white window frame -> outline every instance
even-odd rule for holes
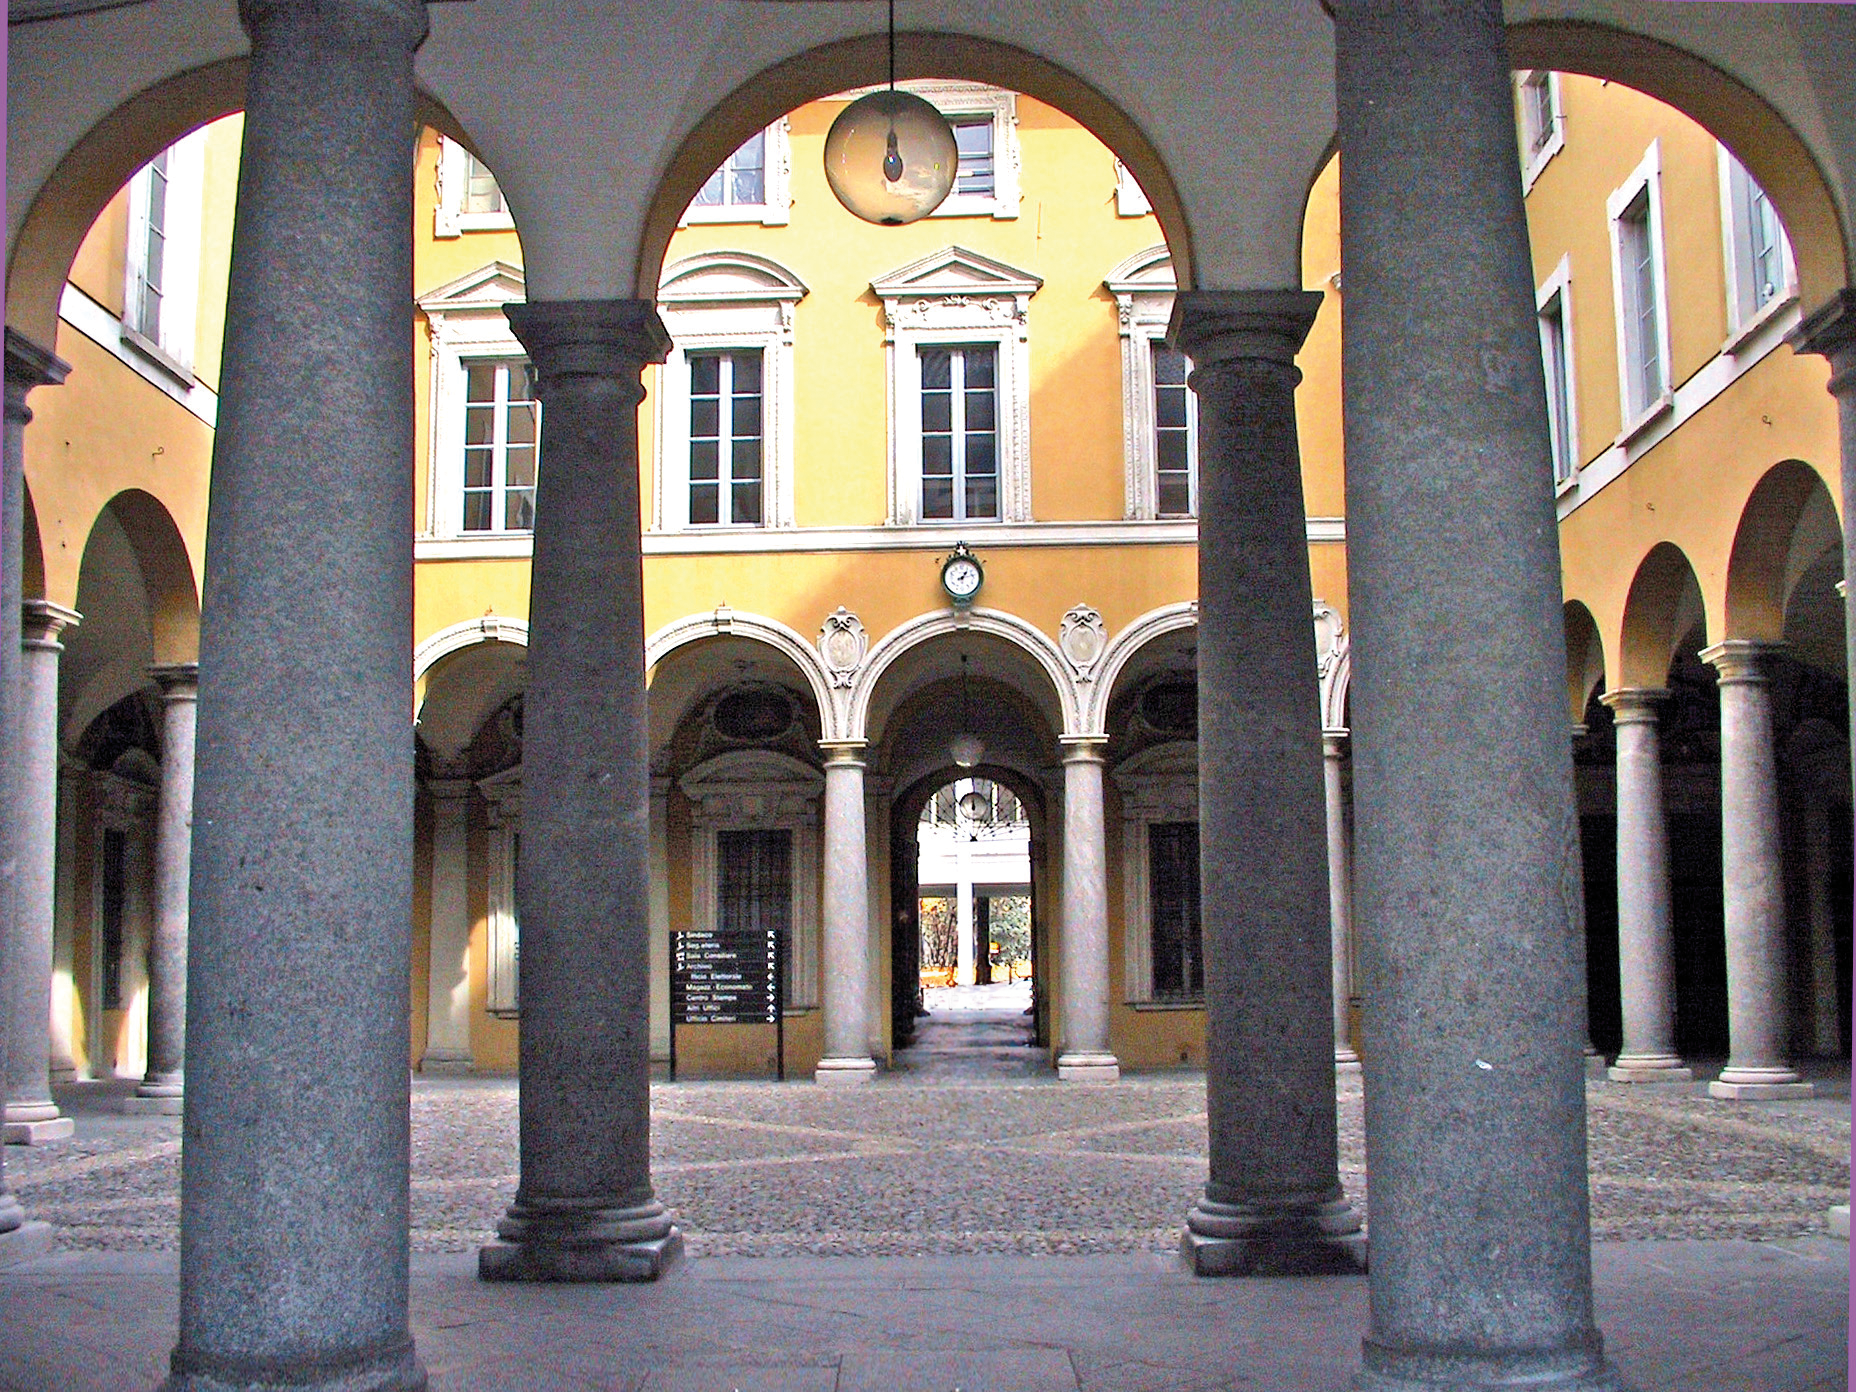
[[[683,354],[686,368],[694,357],[713,358],[717,363],[717,474],[712,482],[716,490],[717,518],[711,522],[690,521],[690,527],[761,527],[767,516],[764,350],[756,348],[713,350],[686,349]],[[734,518],[734,490],[740,483],[734,476],[734,446],[743,439],[734,429],[734,403],[741,396],[735,389],[736,371],[750,357],[761,365],[761,380],[752,398],[761,405],[762,432],[753,437],[759,445],[758,476],[751,481],[759,488],[758,519]],[[688,509],[698,482],[693,476],[686,479],[684,505]],[[687,388],[693,414],[696,395],[692,385]],[[693,450],[696,442],[692,430],[689,448]],[[685,427],[693,425],[686,414]]]
[[[794,379],[793,360],[795,308],[808,289],[790,270],[767,258],[739,251],[702,252],[667,267],[660,282],[658,309],[673,342],[668,356],[657,372],[654,397],[656,404],[652,530],[659,532],[757,530],[754,524],[692,524],[689,519],[689,353],[758,349],[762,356],[762,520],[758,528],[794,527]]]
[[[1799,291],[1796,265],[1790,238],[1773,210],[1778,229],[1782,280],[1776,294],[1764,305],[1754,304],[1748,222],[1748,191],[1760,186],[1725,146],[1717,144],[1717,167],[1720,196],[1729,334],[1722,351],[1732,354],[1743,349],[1750,338],[1772,318],[1798,302]]]
[[[461,359],[467,386],[463,410],[467,427],[470,408],[484,405],[468,398],[468,372],[485,366],[495,371],[495,385],[489,407],[492,415],[491,472],[488,487],[473,489],[468,484],[468,468],[460,482],[459,535],[474,537],[533,533],[533,524],[523,528],[496,524],[485,528],[469,528],[465,522],[471,493],[488,494],[492,522],[500,522],[508,516],[509,494],[520,486],[511,486],[508,477],[510,445],[508,430],[512,409],[520,404],[533,407],[534,440],[516,443],[518,447],[525,444],[533,450],[537,479],[541,443],[540,402],[528,384],[529,364],[526,357],[504,358],[480,358],[472,356]],[[519,378],[527,395],[520,398],[513,396],[513,385]],[[527,485],[532,513],[535,484]],[[467,456],[470,448],[467,443],[463,449]]]
[[[1121,262],[1103,282],[1116,301],[1121,342],[1124,446],[1124,516],[1130,520],[1174,522],[1182,518],[1159,518],[1158,509],[1154,350],[1164,342],[1172,311],[1177,279],[1165,244],[1147,248]],[[1192,471],[1191,495],[1195,517],[1198,498],[1197,459],[1197,398],[1188,388],[1189,447]]]
[[[206,129],[200,128],[166,149],[162,310],[158,323],[151,326],[141,322],[141,287],[146,274],[150,197],[153,161],[141,167],[131,179],[128,191],[128,223],[125,248],[123,311],[121,317],[123,341],[186,383],[191,383],[195,346],[204,190]]]
[[[1672,408],[1674,392],[1669,317],[1670,299],[1667,286],[1660,190],[1660,140],[1652,140],[1641,162],[1607,200],[1621,411],[1623,426],[1620,438],[1627,440]],[[1655,353],[1661,389],[1653,396],[1646,394],[1635,369],[1637,340],[1634,298],[1625,261],[1625,215],[1641,196],[1645,206],[1644,225],[1651,265],[1655,312]]]
[[[1564,146],[1564,120],[1559,73],[1551,70],[1523,70],[1515,73],[1516,119],[1517,133],[1521,143],[1522,180],[1524,194],[1530,191],[1547,164]],[[1530,115],[1528,90],[1531,86],[1544,89],[1548,111],[1547,123],[1538,142],[1533,141],[1534,128]]]
[[[706,224],[738,224],[785,225],[790,221],[792,160],[789,120],[783,117],[764,128],[764,202],[699,206],[693,202],[686,207],[679,221],[679,226]]]
[[[919,376],[921,354],[941,350],[950,354],[949,423],[951,470],[949,478],[953,516],[948,518],[923,518],[924,522],[995,523],[999,516],[973,516],[967,512],[968,502],[967,432],[965,424],[966,397],[970,392],[967,369],[970,355],[990,353],[994,366],[994,382],[990,388],[994,402],[994,499],[996,511],[1002,511],[998,471],[998,443],[1000,434],[998,349],[994,344],[919,345],[917,371]],[[928,433],[921,423],[920,416],[926,391],[924,386],[918,395],[917,430],[925,440]],[[927,479],[924,469],[922,485],[925,490]]]
[[[792,834],[791,979],[784,1004],[788,1014],[819,1007],[820,836],[819,818],[825,778],[817,769],[777,751],[749,749],[722,753],[690,769],[677,783],[690,805],[691,930],[712,931],[717,923],[719,887],[719,832],[737,830],[787,830]]]
[[[1145,749],[1117,767],[1112,774],[1120,795],[1124,901],[1124,998],[1127,1004],[1152,1008],[1203,1008],[1204,998],[1155,1000],[1153,984],[1153,947],[1150,882],[1150,827],[1156,823],[1199,822],[1197,742],[1171,741]]]
[[[1537,318],[1540,326],[1544,373],[1547,387],[1549,424],[1554,433],[1556,494],[1577,487],[1582,458],[1579,444],[1577,390],[1577,360],[1574,346],[1570,292],[1570,256],[1564,254],[1553,272],[1536,290]],[[1559,347],[1564,386],[1564,417],[1556,422],[1552,387],[1554,375],[1548,357],[1546,322],[1550,310],[1557,303]],[[1564,471],[1560,453],[1564,449]]]
[[[1115,159],[1114,164],[1116,180],[1116,208],[1118,217],[1141,217],[1151,215],[1153,210],[1150,200],[1134,175],[1121,160]]]
[[[430,328],[431,368],[427,505],[422,536],[459,542],[461,552],[487,551],[500,555],[516,544],[526,555],[533,535],[525,531],[465,532],[463,526],[464,434],[467,365],[472,361],[526,359],[526,351],[510,328],[503,309],[507,303],[526,299],[522,269],[494,260],[470,274],[428,293],[416,301]]]
[[[1031,520],[1028,317],[1030,299],[1043,283],[1039,277],[954,245],[872,281],[872,289],[884,304],[889,392],[889,442],[888,523],[893,526],[980,527]],[[970,521],[924,520],[921,516],[921,347],[962,347],[988,344],[997,348],[999,518]]]
[[[472,156],[464,146],[440,134],[435,181],[435,206],[433,235],[438,238],[455,238],[465,233],[514,231],[515,226],[505,192],[500,209],[488,212],[466,212],[463,206],[468,187],[468,168]]]
[[[968,81],[917,79],[898,82],[897,87],[926,100],[949,119],[990,116],[993,126],[994,189],[990,196],[951,195],[929,215],[936,218],[959,217],[988,217],[999,220],[1015,219],[1020,215],[1022,154],[1018,135],[1017,94],[1008,90]],[[843,93],[833,100],[849,101],[880,88],[866,86]]]
[[[522,769],[518,766],[478,781],[476,788],[486,805],[486,937],[487,993],[486,1009],[492,1014],[510,1019],[519,1015],[519,927],[515,892],[517,843],[521,826],[523,798]]]

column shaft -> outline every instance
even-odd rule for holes
[[[185,1007],[190,871],[196,744],[197,664],[189,663],[157,667],[153,673],[163,692],[162,758],[155,844],[155,898],[149,962],[148,1060],[146,1074],[134,1097],[125,1100],[125,1110],[132,1113],[181,1114],[184,1088]]]
[[[863,745],[859,742],[825,745],[823,945],[825,1051],[814,1076],[819,1083],[861,1082],[874,1078],[876,1066],[868,1045],[870,931]]]
[[[55,907],[58,768],[58,671],[63,648],[58,635],[78,622],[76,613],[39,598],[23,604],[21,664],[13,753],[16,780],[12,804],[16,857],[13,913],[5,944],[7,959],[7,1071],[4,1138],[7,1143],[34,1144],[71,1137],[75,1123],[58,1108],[50,1093],[51,1035],[50,1031]]]
[[[480,1250],[479,1273],[485,1280],[653,1280],[681,1250],[681,1236],[651,1187],[649,1151],[649,768],[636,418],[645,363],[663,361],[669,340],[649,301],[530,302],[508,307],[507,315],[535,365],[544,415],[535,529],[524,749],[524,794],[518,910],[521,925],[520,1186],[495,1242]]]
[[[419,1064],[421,1073],[464,1074],[471,1071],[469,958],[468,843],[469,781],[462,779],[440,779],[427,784],[431,799],[430,920],[426,1045]]]
[[[414,133],[412,54],[426,32],[424,6],[411,0],[248,0],[240,7],[251,49],[227,306],[219,418],[210,484],[200,657],[183,1124],[179,1340],[171,1360],[171,1392],[281,1384],[351,1391],[425,1386],[408,1327],[409,1001],[414,749],[410,719],[412,439],[410,142]]]
[[[1057,1065],[1058,1076],[1065,1081],[1115,1082],[1120,1078],[1119,1064],[1110,1047],[1107,897],[1102,740],[1066,740],[1064,748],[1064,804],[1061,945],[1062,1002]]]
[[[1693,1078],[1675,1049],[1675,977],[1671,882],[1656,709],[1669,693],[1659,689],[1622,689],[1600,698],[1615,711],[1617,832],[1616,839],[1620,991],[1623,1026],[1622,1048],[1607,1076],[1614,1082],[1684,1082]]]
[[[1564,704],[1565,656],[1548,422],[1500,0],[1418,5],[1405,0],[1335,0],[1341,183],[1349,588],[1354,636],[1351,701],[1354,766],[1355,882],[1364,1013],[1367,1150],[1372,1189],[1371,1323],[1361,1389],[1530,1387],[1545,1392],[1617,1388],[1592,1317],[1584,1103],[1585,984],[1578,829]]]
[[[34,387],[61,382],[69,368],[56,357],[10,327],[5,330],[4,397],[4,449],[0,465],[0,807],[9,813],[0,824],[0,1013],[10,998],[12,976],[6,940],[12,937],[18,921],[15,909],[22,826],[11,811],[21,778],[20,733],[16,725],[20,697],[24,483],[24,429],[33,417],[25,401]],[[42,1255],[51,1249],[51,1225],[30,1220],[6,1184],[4,1146],[0,1144],[0,1266]],[[0,1014],[0,1079],[7,1075],[7,1030]]]
[[[1708,1088],[1715,1097],[1743,1100],[1810,1095],[1812,1090],[1788,1063],[1787,959],[1784,870],[1768,679],[1762,661],[1775,645],[1746,640],[1728,640],[1701,653],[1719,672],[1721,735],[1723,905],[1727,955],[1730,1056],[1728,1065]]]
[[[1200,610],[1198,634],[1200,873],[1207,1018],[1206,1061],[1210,1173],[1203,1197],[1190,1213],[1182,1246],[1199,1274],[1278,1275],[1358,1270],[1366,1259],[1361,1223],[1339,1186],[1334,1059],[1334,987],[1318,674],[1311,622],[1313,607],[1294,409],[1295,357],[1322,303],[1318,292],[1189,292],[1176,297],[1170,338],[1195,363],[1190,383],[1199,400]]]
[[[1332,979],[1335,1065],[1342,1072],[1358,1072],[1361,1060],[1352,1040],[1351,1003],[1354,992],[1353,962],[1354,940],[1352,905],[1352,859],[1343,774],[1347,735],[1344,730],[1323,731],[1324,782],[1332,952]]]

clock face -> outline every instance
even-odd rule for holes
[[[943,569],[942,578],[945,589],[955,599],[963,600],[971,598],[979,589],[982,579],[982,572],[978,562],[969,557],[960,556],[950,560]]]

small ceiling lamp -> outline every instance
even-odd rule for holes
[[[895,0],[888,0],[888,89],[869,93],[848,105],[832,124],[824,145],[825,175],[836,198],[855,216],[872,223],[891,226],[909,224],[930,214],[949,196],[958,167],[958,152],[952,129],[938,110],[922,98],[895,88]]]
[[[969,720],[970,710],[968,696],[968,660],[966,654],[961,653],[960,732],[950,741],[949,751],[954,763],[963,769],[972,768],[980,762],[984,752],[983,742],[970,732]]]

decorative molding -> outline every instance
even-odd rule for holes
[[[1100,613],[1086,604],[1079,604],[1067,611],[1060,625],[1058,644],[1072,668],[1077,682],[1092,682],[1094,668],[1106,649],[1108,640],[1107,630]]]
[[[1346,728],[1345,718],[1347,693],[1350,682],[1350,641],[1343,617],[1318,596],[1314,601],[1314,624],[1318,679],[1324,728],[1334,730]]]
[[[818,647],[826,666],[831,687],[849,689],[854,683],[856,671],[868,650],[868,637],[863,625],[856,615],[839,605],[835,612],[828,616],[821,628]]]
[[[851,692],[842,739],[868,740],[869,711],[875,694],[890,666],[910,650],[936,639],[961,632],[977,632],[1002,639],[1028,654],[1047,675],[1063,716],[1060,737],[1077,737],[1083,733],[1081,695],[1062,651],[1040,630],[1015,614],[978,607],[960,611],[942,610],[904,622],[882,638],[870,651]]]
[[[1124,507],[1128,519],[1153,519],[1157,511],[1153,350],[1164,343],[1177,289],[1176,277],[1167,246],[1159,243],[1122,260],[1105,278],[1104,285],[1115,298],[1121,343],[1124,455]],[[1189,409],[1196,409],[1196,395],[1189,395]]]

